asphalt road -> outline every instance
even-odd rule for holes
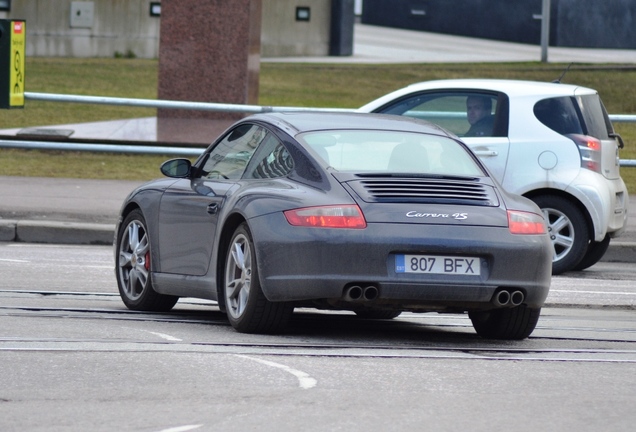
[[[114,252],[112,246],[92,246],[49,244],[33,244],[14,242],[0,243],[0,290],[33,290],[45,292],[96,292],[117,295],[117,290],[114,269]],[[616,263],[602,262],[583,272],[570,272],[560,276],[553,277],[547,305],[553,307],[608,308],[636,309],[636,263]]]
[[[523,341],[487,341],[476,336],[466,315],[407,314],[390,321],[359,320],[353,314],[298,310],[286,334],[275,336],[236,334],[214,303],[183,298],[172,313],[140,313],[126,310],[117,294],[110,246],[39,245],[0,242],[0,402],[0,431],[97,431],[128,430],[150,431],[341,430],[412,430],[531,431],[543,430],[632,431],[636,415],[632,405],[636,397],[636,321],[632,302],[636,288],[636,265],[602,264],[593,272],[555,277],[549,302],[532,337]],[[570,307],[582,301],[586,307]]]

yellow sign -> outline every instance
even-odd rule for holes
[[[10,92],[9,105],[13,107],[24,106],[25,76],[25,67],[26,25],[26,21],[11,21],[11,32],[10,63]]]

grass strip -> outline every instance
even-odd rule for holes
[[[415,82],[437,79],[460,78],[486,78],[552,81],[559,78],[568,64],[522,63],[420,64],[386,64],[379,65],[357,64],[261,63],[259,90],[259,104],[278,106],[326,107],[354,108],[391,91]],[[134,59],[102,59],[28,58],[26,66],[26,89],[35,92],[156,99],[158,62],[154,60]],[[159,156],[100,154],[71,152],[33,151],[0,149],[0,174],[14,176],[41,176],[79,178],[146,180],[160,176],[158,166],[166,157]],[[155,116],[155,109],[29,101],[23,110],[0,110],[0,129],[55,125]],[[599,91],[608,111],[613,114],[636,114],[636,66],[617,64],[574,64],[565,75],[562,82],[594,88]],[[619,123],[614,125],[625,141],[626,147],[621,153],[622,159],[636,159],[636,124]],[[636,168],[623,168],[622,173],[630,191],[636,191]]]

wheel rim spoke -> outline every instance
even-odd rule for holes
[[[149,250],[149,247],[147,235],[144,233],[143,237],[140,239],[135,249],[136,254],[141,257],[142,256],[145,260],[146,254]]]
[[[240,290],[240,284],[238,279],[235,279],[231,281],[226,283],[226,290],[229,291],[227,295],[229,299],[236,299]]]
[[[138,273],[135,269],[132,269],[129,273],[129,282],[128,291],[131,297],[136,297],[137,293]]]
[[[128,248],[130,251],[134,251],[139,243],[139,226],[136,222],[132,222],[128,227]]]
[[[132,254],[128,252],[124,251],[120,251],[119,256],[119,267],[122,268],[130,268],[132,264],[131,259],[132,261]]]
[[[143,267],[138,267],[136,270],[136,275],[141,287],[145,287],[148,279],[148,271]]]
[[[570,229],[571,225],[569,221],[566,217],[562,216],[560,216],[552,225],[554,231],[559,232],[560,232],[566,229]]]
[[[566,236],[561,235],[557,235],[554,241],[554,244],[559,245],[567,249],[571,248],[571,247],[573,243],[573,238]]]
[[[240,290],[238,299],[237,304],[237,313],[242,314],[245,309],[247,305],[248,297],[249,293],[249,289],[244,288]]]

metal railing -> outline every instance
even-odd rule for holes
[[[356,109],[338,108],[289,107],[279,106],[267,106],[236,104],[157,100],[132,98],[102,97],[98,96],[68,95],[31,92],[25,92],[25,99],[32,100],[55,102],[80,103],[152,108],[177,109],[200,110],[204,111],[221,112],[250,113],[250,114],[270,112],[288,112],[295,111],[318,112],[356,112]],[[636,115],[619,114],[615,115],[609,114],[611,122],[636,122]]]
[[[55,94],[32,92],[25,92],[25,99],[52,102],[76,103],[166,109],[198,110],[216,112],[245,113],[251,114],[271,112],[290,112],[294,111],[315,112],[356,112],[356,109],[268,106],[178,101],[109,97]],[[203,148],[151,146],[139,146],[119,144],[99,144],[75,142],[71,143],[42,141],[0,140],[0,148],[11,148],[82,151],[139,154],[152,154],[197,156],[203,152]],[[609,115],[611,122],[625,122],[636,123],[636,115],[616,114],[618,115]],[[636,160],[620,159],[620,167],[636,167]]]
[[[144,154],[162,155],[171,156],[198,156],[206,149],[203,147],[181,147],[138,145],[112,144],[102,144],[75,142],[42,141],[28,140],[0,140],[0,148],[8,148],[38,150],[75,151],[103,153]]]
[[[221,103],[214,103],[179,101],[126,98],[91,96],[54,94],[45,93],[25,92],[25,98],[29,100],[33,100],[53,102],[62,102],[95,104],[166,109],[179,109],[209,111],[218,112],[245,113],[256,114],[254,113],[303,111],[312,112],[353,112],[357,110],[353,109],[325,108],[293,107],[282,107]]]

